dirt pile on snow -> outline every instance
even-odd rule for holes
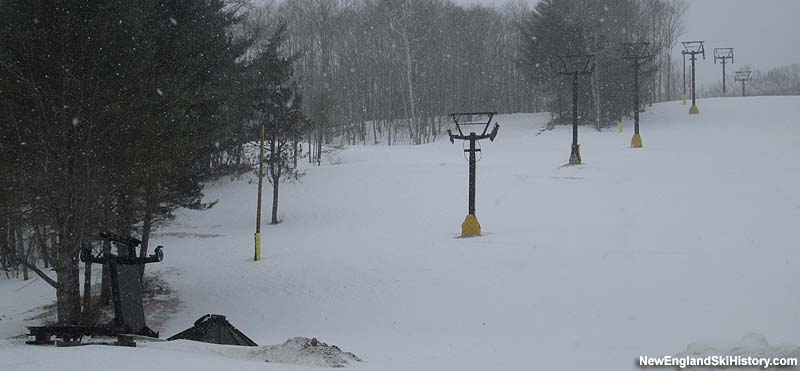
[[[265,346],[260,347],[251,354],[255,357],[263,358],[268,362],[274,362],[319,367],[344,367],[362,360],[352,353],[342,351],[339,347],[320,342],[316,338],[294,337],[279,345]]]

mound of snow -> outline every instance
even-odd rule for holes
[[[269,362],[285,363],[308,366],[325,367],[344,367],[356,362],[362,362],[359,358],[352,353],[343,351],[335,345],[330,345],[320,342],[315,338],[310,339],[302,337],[295,337],[288,340],[282,344],[278,345],[259,347],[259,349],[251,354],[263,357]]]
[[[352,353],[342,351],[339,347],[320,342],[315,338],[295,337],[289,339],[282,344],[252,347],[244,346],[224,345],[184,340],[149,342],[142,342],[139,346],[187,353],[210,354],[235,359],[306,366],[311,367],[344,367],[363,360]]]
[[[770,346],[763,335],[754,333],[750,333],[734,344],[699,342],[690,343],[685,351],[676,355],[678,357],[684,357],[688,356],[693,357],[724,356],[735,356],[765,358],[800,358],[800,347],[789,344],[785,344]],[[712,368],[706,367],[697,367],[693,368],[686,368],[686,370],[706,370]],[[736,367],[741,370],[762,369],[764,368],[746,368]]]

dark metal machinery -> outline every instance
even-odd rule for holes
[[[705,59],[704,41],[690,41],[686,42],[682,42],[684,49],[681,53],[685,56],[689,54],[691,62],[691,82],[692,104],[689,111],[690,114],[700,114],[699,110],[696,104],[695,67],[695,63],[697,59],[697,55],[702,55],[703,59]]]
[[[469,181],[468,185],[469,189],[468,214],[465,220],[462,224],[462,237],[471,237],[480,235],[480,226],[475,215],[476,172],[476,153],[481,152],[482,149],[475,147],[479,140],[486,139],[494,142],[500,126],[496,122],[491,132],[487,134],[488,129],[496,112],[477,112],[473,113],[455,113],[451,114],[458,131],[457,135],[452,133],[452,130],[448,130],[449,138],[452,144],[456,139],[469,141],[469,148],[463,151],[469,154]],[[482,131],[480,135],[473,131],[466,136],[461,128],[467,126],[482,126]],[[473,121],[472,117],[485,117],[486,119]],[[459,121],[466,118],[469,121]]]
[[[731,64],[735,63],[734,62],[734,55],[733,48],[714,48],[714,62],[716,65],[718,60],[722,65],[722,95],[725,96],[727,95],[726,72],[726,64],[729,59]]]
[[[211,314],[207,314],[195,321],[193,326],[167,339],[168,341],[184,339],[209,343],[220,344],[246,346],[257,346],[257,344],[231,324],[224,315]]]
[[[572,137],[571,152],[569,160],[569,165],[578,165],[582,163],[580,152],[580,147],[578,143],[578,90],[579,76],[584,75],[589,75],[592,73],[590,65],[593,55],[589,54],[581,55],[565,55],[559,56],[561,63],[561,74],[566,75],[571,75],[573,78],[573,101],[572,105],[573,111],[573,122]]]
[[[148,257],[136,257],[136,247],[140,245],[141,241],[132,237],[109,234],[101,234],[102,238],[109,240],[127,249],[127,254],[123,256],[109,254],[105,256],[101,255],[93,256],[90,250],[84,249],[81,254],[81,261],[86,262],[90,261],[96,264],[108,264],[109,268],[115,317],[112,323],[112,327],[134,334],[155,337],[159,334],[146,327],[142,298],[142,287],[141,274],[145,264],[163,261],[163,247],[159,246],[155,249],[154,253]]]
[[[67,344],[79,343],[81,338],[85,336],[117,336],[121,345],[136,345],[128,335],[140,335],[157,338],[159,334],[146,326],[143,304],[142,282],[141,278],[143,270],[145,264],[163,261],[163,247],[159,245],[149,257],[137,257],[136,248],[142,242],[136,238],[108,233],[102,233],[100,237],[116,244],[120,253],[116,255],[110,253],[93,256],[89,248],[82,249],[80,256],[81,261],[99,264],[108,264],[112,294],[114,314],[114,318],[111,323],[92,326],[48,326],[28,327],[31,336],[36,339],[29,344],[53,344],[51,338],[55,336]]]
[[[751,75],[752,71],[746,70],[741,70],[743,71],[738,71],[734,74],[736,74],[735,79],[737,82],[741,82],[742,88],[742,97],[746,96],[746,83],[751,80]]]
[[[634,105],[633,109],[634,115],[634,134],[631,141],[631,147],[636,148],[642,148],[642,142],[639,127],[639,72],[641,61],[651,57],[647,50],[649,43],[645,42],[640,42],[636,43],[623,43],[624,53],[624,59],[632,62],[634,69],[634,90],[633,94],[634,100]]]

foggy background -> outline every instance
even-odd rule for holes
[[[748,65],[764,71],[777,67],[800,62],[800,29],[797,18],[800,13],[800,0],[763,0],[759,1],[741,0],[691,0],[686,23],[686,33],[679,39],[683,41],[698,40],[706,40],[706,61],[701,60],[697,67],[697,84],[711,84],[721,81],[721,67],[713,64],[713,47],[734,47],[735,64],[728,69],[730,76],[729,85],[732,81],[733,72]],[[479,4],[493,6],[504,6],[508,0],[452,0],[461,4]],[[680,48],[675,48],[674,58],[681,59]],[[527,0],[532,7],[539,0]]]

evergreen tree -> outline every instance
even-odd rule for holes
[[[202,183],[211,176],[211,159],[218,153],[217,136],[228,132],[221,113],[223,107],[236,110],[238,106],[227,101],[244,75],[237,62],[252,42],[252,37],[233,38],[230,30],[244,19],[220,1],[189,2],[174,0],[148,0],[135,3],[121,0],[71,1],[8,0],[0,2],[0,117],[9,118],[0,121],[0,164],[15,176],[3,179],[4,199],[10,199],[2,209],[3,216],[31,229],[33,220],[56,231],[53,248],[59,322],[75,325],[80,319],[81,307],[77,257],[81,245],[92,241],[100,230],[112,229],[119,233],[132,233],[135,225],[144,222],[145,234],[157,219],[169,218],[175,207],[202,207]]]

